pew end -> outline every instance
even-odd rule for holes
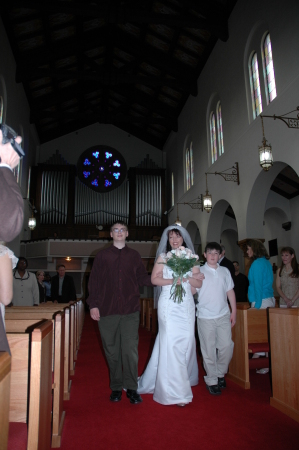
[[[269,313],[270,334],[271,356],[272,392],[272,397],[270,397],[270,405],[287,415],[299,423],[299,384],[298,380],[299,368],[298,341],[299,343],[299,308],[292,308],[288,309],[284,308],[270,308]]]
[[[10,355],[6,352],[0,352],[0,449],[7,449],[8,440],[9,424],[9,416],[10,394],[11,365],[11,359]]]
[[[232,359],[230,363],[227,378],[234,382],[245,389],[250,389],[250,381],[249,372],[250,368],[262,368],[269,367],[269,358],[248,359],[250,354],[258,352],[269,352],[269,340],[268,313],[267,309],[252,309],[247,302],[245,303],[237,303],[237,317],[236,324],[232,330],[232,338],[234,342],[234,350]]]
[[[10,392],[11,398],[10,404],[9,419],[10,422],[22,422],[28,424],[27,450],[47,450],[51,448],[51,422],[52,400],[52,342],[53,326],[52,321],[47,320],[35,327],[32,333],[7,333],[7,336],[11,351],[11,388]]]

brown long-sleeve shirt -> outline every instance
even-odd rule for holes
[[[148,275],[138,252],[126,246],[120,250],[112,244],[112,246],[99,252],[95,258],[89,281],[89,296],[86,300],[90,308],[99,307],[100,316],[117,315],[125,315],[133,313],[140,310],[140,300],[139,286],[152,286],[150,279],[150,275]]]

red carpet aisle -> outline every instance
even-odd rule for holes
[[[214,450],[233,449],[239,448],[251,450],[258,448],[264,450],[271,449],[298,450],[299,424],[269,406],[270,387],[269,376],[252,374],[252,390],[246,391],[230,382],[221,397],[212,397],[206,389],[202,377],[204,371],[200,371],[200,384],[193,390],[194,398],[192,403],[184,408],[159,405],[152,400],[152,395],[143,395],[143,404],[131,405],[124,392],[120,403],[109,403],[110,392],[108,370],[104,359],[97,325],[87,314],[85,320],[75,373],[72,384],[70,401],[65,403],[66,417],[62,440],[61,450],[88,449],[88,450],[111,449],[131,450],[138,449],[197,449],[202,448]],[[152,335],[141,328],[139,349],[140,355],[140,373],[144,367],[153,343]]]

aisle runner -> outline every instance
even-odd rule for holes
[[[240,448],[251,450],[257,448],[273,450],[278,449],[289,450],[298,449],[299,424],[269,406],[270,388],[269,376],[252,374],[252,389],[246,391],[229,381],[227,388],[220,397],[212,397],[205,388],[202,369],[200,366],[200,384],[193,389],[194,398],[192,403],[184,408],[173,406],[162,406],[153,401],[152,395],[143,395],[143,404],[131,405],[124,394],[120,403],[112,403],[108,400],[110,395],[108,370],[104,357],[97,325],[87,314],[85,320],[78,358],[72,384],[70,401],[65,403],[66,417],[62,440],[61,450],[75,450],[79,449],[96,450],[118,449],[123,450],[147,449],[164,450],[195,449],[220,450]],[[152,334],[140,328],[139,361],[140,373],[144,368],[154,341]]]

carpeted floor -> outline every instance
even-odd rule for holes
[[[66,417],[62,440],[61,450],[76,449],[120,449],[124,450],[145,449],[196,449],[201,448],[217,450],[241,448],[251,450],[256,448],[273,450],[278,449],[289,450],[298,449],[299,433],[299,424],[268,405],[271,392],[269,375],[258,375],[254,371],[251,375],[252,389],[246,391],[229,381],[227,388],[220,397],[212,397],[206,389],[203,379],[203,370],[200,365],[200,384],[193,389],[194,396],[193,402],[184,408],[173,406],[163,406],[153,401],[152,395],[143,395],[143,404],[131,405],[124,392],[121,402],[117,403],[108,402],[110,393],[108,368],[105,362],[97,325],[86,315],[75,375],[73,379],[70,402],[65,402]],[[154,336],[140,328],[139,361],[140,374],[144,369],[154,342]]]
[[[143,404],[131,405],[124,392],[121,402],[113,403],[109,401],[110,390],[108,369],[104,357],[97,324],[87,314],[85,320],[78,357],[72,383],[70,400],[64,403],[66,415],[62,437],[61,450],[98,450],[115,449],[126,450],[169,449],[174,450],[185,449],[230,450],[240,448],[244,450],[297,450],[299,446],[299,424],[270,406],[269,399],[271,392],[269,375],[259,375],[252,371],[251,376],[252,388],[245,391],[230,381],[220,397],[212,397],[206,389],[203,378],[204,373],[200,364],[200,383],[193,390],[193,402],[184,408],[173,406],[163,406],[153,401],[152,395],[143,395]],[[139,370],[141,375],[149,358],[154,341],[154,337],[144,329],[140,329],[139,358]],[[15,446],[17,436],[13,436],[13,425],[10,430],[9,450],[25,449],[27,444]]]

